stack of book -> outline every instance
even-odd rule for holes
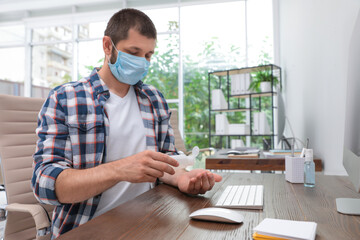
[[[254,228],[254,232],[253,237],[254,240],[285,240],[289,239],[302,240],[314,240],[316,235],[317,223],[314,222],[300,221],[284,220],[278,219],[265,218],[259,225]]]
[[[274,155],[291,155],[292,153],[292,151],[290,150],[277,149],[273,149],[269,151],[271,152],[270,153]],[[297,149],[295,150],[294,151],[294,155],[296,155],[296,156],[301,154],[301,150]]]

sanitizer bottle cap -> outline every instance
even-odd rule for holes
[[[312,161],[313,159],[313,149],[305,149],[305,161]]]

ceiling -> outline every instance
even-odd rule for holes
[[[0,0],[0,22],[11,22],[34,18],[81,13],[87,13],[97,11],[108,11],[120,9],[125,7],[140,8],[160,7],[169,6],[175,6],[180,3],[182,5],[201,4],[219,2],[226,2],[219,0],[102,0],[47,0]]]

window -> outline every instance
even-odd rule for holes
[[[248,22],[248,31],[247,35],[248,39],[248,58],[249,66],[254,66],[267,62],[273,63],[273,30],[272,1],[264,0],[252,0],[247,2]]]
[[[244,67],[246,66],[246,39],[245,16],[245,1],[239,1],[235,2],[222,3],[182,7],[181,12],[182,45],[184,54],[183,58],[184,70],[184,118],[186,123],[184,127],[185,141],[188,148],[194,147],[194,143],[200,147],[207,147],[208,145],[208,87],[208,77],[207,72],[215,70],[221,70]]]
[[[107,22],[103,21],[105,22],[95,22],[84,24],[79,25],[79,31],[78,29],[79,39],[96,38],[101,38],[104,36],[104,32],[106,28]]]
[[[0,27],[0,43],[12,43],[10,44],[18,43],[22,44],[24,43],[25,35],[25,29],[24,25],[14,25],[10,26],[4,26]]]
[[[72,27],[69,25],[63,25],[65,26],[47,27],[39,28],[35,28],[33,29],[32,38],[32,42],[41,42],[62,41],[70,41],[72,38]]]
[[[63,83],[71,81],[72,71],[72,43],[61,43],[59,44],[54,44],[34,46],[32,49],[32,85],[45,87],[50,89]]]
[[[238,1],[236,2],[222,3],[203,5],[188,6],[181,9],[181,25],[184,54],[188,61],[190,60],[198,67],[204,67],[208,70],[222,70],[245,66],[246,56],[245,8],[245,1]]]
[[[178,73],[179,63],[178,52],[179,54],[178,45],[178,34],[167,34],[158,36],[157,46],[155,50],[155,54],[152,56],[150,68],[148,74],[144,80],[145,83],[150,84],[158,88],[164,95],[166,99],[178,99]]]
[[[40,27],[32,29],[32,39],[31,43],[32,47],[31,62],[32,76],[31,74],[32,86],[32,96],[41,97],[46,97],[51,88],[72,80],[73,51],[72,34],[72,25],[57,25],[59,26],[45,27]]]
[[[179,108],[180,120],[184,119],[185,139],[188,148],[198,145],[202,147],[207,147],[208,122],[207,75],[208,71],[238,68],[257,65],[265,61],[272,61],[273,55],[272,0],[227,1],[209,4],[190,5],[185,1],[174,0],[169,6],[175,6],[183,2],[184,6],[155,9],[149,5],[154,1],[128,1],[128,7],[140,7],[135,4],[152,9],[144,11],[153,21],[157,29],[158,35],[157,47],[151,61],[149,72],[144,82],[154,85],[162,92],[172,108]],[[102,45],[102,39],[109,16],[104,17],[97,15],[96,21],[90,16],[87,23],[86,17],[79,18],[82,23],[76,23],[76,17],[71,25],[65,19],[51,20],[56,24],[47,26],[41,24],[49,24],[41,20],[27,29],[22,25],[0,26],[0,55],[5,57],[0,59],[0,85],[7,81],[6,88],[1,85],[0,91],[17,95],[29,94],[28,85],[22,82],[32,82],[32,96],[45,97],[52,87],[62,83],[78,79],[89,75],[93,67],[99,67],[103,64],[104,56]],[[25,42],[25,33],[31,32],[32,37],[29,42]],[[25,69],[31,70],[31,79],[25,79],[30,73],[25,73]],[[185,117],[181,116],[183,109]],[[32,65],[25,66],[28,62]]]
[[[145,10],[144,13],[146,13],[150,18],[153,22],[156,28],[158,34],[166,33],[167,32],[172,31],[176,31],[179,29],[173,27],[175,26],[171,23],[177,22],[178,24],[179,20],[179,15],[178,13],[179,11],[177,7],[173,8],[166,8],[149,10]]]
[[[25,34],[25,27],[22,25],[11,25],[7,26],[0,26],[0,56],[2,56],[0,59],[0,94],[7,94],[21,96],[25,95],[24,94],[25,62],[25,50],[24,46]]]
[[[104,58],[104,54],[102,46],[102,40],[93,40],[95,41],[90,41],[80,42],[79,45],[79,59],[78,64],[79,74],[79,78],[89,76],[94,67],[101,67],[103,64]]]
[[[154,55],[152,57],[149,72],[144,81],[145,83],[150,84],[158,88],[164,95],[167,100],[174,99],[178,102],[178,96],[179,98],[178,89],[179,51],[179,23],[178,8],[163,8],[165,9],[160,9],[145,11],[145,12],[153,21],[158,33],[157,40],[157,44]]]
[[[19,96],[24,96],[24,78],[25,72],[24,74],[25,64],[25,52],[24,47],[19,47],[15,48],[6,48],[0,49],[0,56],[2,56],[0,59],[0,94],[7,94]]]

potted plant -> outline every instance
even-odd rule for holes
[[[271,83],[273,80],[273,87],[275,87],[278,85],[279,81],[277,77],[272,74],[271,70],[267,69],[265,69],[263,70],[257,71],[256,73],[252,74],[252,80],[249,87],[249,90],[256,92],[271,92]]]

